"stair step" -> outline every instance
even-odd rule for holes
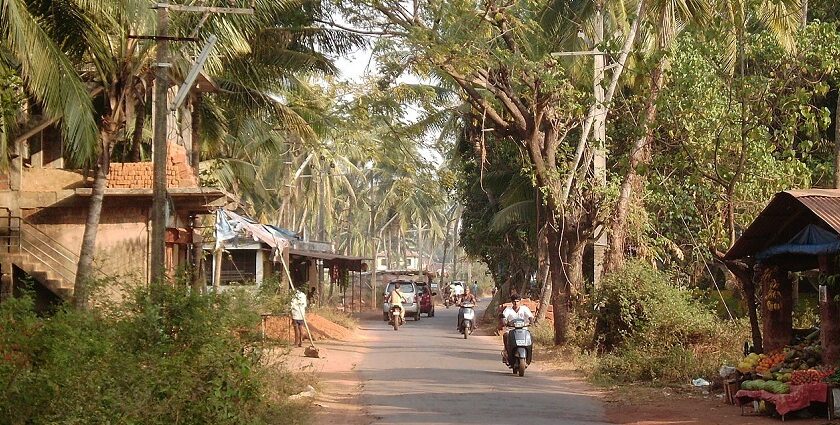
[[[18,253],[13,256],[11,261],[31,276],[56,295],[63,299],[70,299],[73,294],[73,282],[66,282],[53,271],[46,268],[44,264],[28,253]]]

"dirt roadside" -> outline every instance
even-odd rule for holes
[[[764,416],[742,416],[740,407],[726,404],[719,390],[707,395],[701,394],[690,388],[626,386],[597,390],[604,403],[607,421],[614,424],[633,425],[676,425],[695,424],[724,425],[757,425],[782,423],[781,419]],[[356,332],[348,341],[324,341],[317,343],[321,349],[322,359],[305,358],[301,349],[294,349],[291,355],[302,368],[314,371],[320,383],[317,396],[313,402],[313,416],[315,425],[337,424],[366,425],[376,422],[361,405],[360,395],[365,386],[356,368],[361,361],[367,350],[376,341],[365,340]],[[829,422],[825,417],[804,419],[788,416],[784,422],[806,425],[840,424],[837,420]],[[574,371],[570,364],[557,363],[550,369],[584,382],[586,378]],[[359,320],[378,320],[378,311],[361,316]]]
[[[293,370],[314,374],[318,383],[316,397],[311,401],[313,424],[324,425],[342,424],[351,425],[368,425],[374,421],[362,405],[360,398],[364,385],[356,368],[360,363],[372,341],[365,339],[359,332],[350,332],[340,340],[316,340],[315,344],[319,350],[319,358],[305,357],[303,348],[293,348],[288,356],[288,366]],[[360,315],[359,320],[374,320],[380,318],[377,311]]]

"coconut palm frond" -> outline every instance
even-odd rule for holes
[[[534,201],[524,201],[515,203],[504,208],[494,214],[488,230],[497,233],[502,233],[512,227],[516,227],[525,224],[536,222],[536,207]]]
[[[25,3],[20,0],[8,0],[3,2],[0,12],[0,26],[6,35],[5,44],[20,65],[20,73],[27,89],[43,106],[47,116],[55,118],[62,117],[62,135],[69,148],[71,160],[78,164],[89,163],[94,158],[98,137],[98,132],[89,90],[82,82],[69,59],[39,26],[27,9]],[[42,64],[53,64],[46,67]]]

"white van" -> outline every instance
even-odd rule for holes
[[[417,291],[416,284],[412,281],[397,280],[389,282],[385,287],[383,294],[383,320],[388,322],[391,304],[388,301],[388,296],[394,290],[395,283],[400,282],[400,292],[402,292],[406,299],[403,301],[402,305],[405,311],[405,317],[408,318],[413,316],[415,321],[420,320],[420,311],[419,304],[415,298]]]

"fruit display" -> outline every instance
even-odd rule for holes
[[[773,380],[767,381],[758,379],[760,380],[750,380],[744,381],[741,385],[741,389],[748,390],[762,390],[776,394],[787,394],[790,392],[790,388],[789,384]]]
[[[834,368],[820,368],[816,369],[802,370],[792,371],[790,379],[790,384],[796,385],[822,382],[828,377],[834,374]]]
[[[823,382],[840,382],[840,372],[836,368],[818,366],[822,360],[822,349],[818,342],[810,338],[797,345],[785,347],[782,351],[766,354],[751,353],[738,363],[737,370],[746,376],[753,378],[743,382],[741,388],[751,390],[763,390],[778,394],[785,394],[789,392],[789,385],[798,385]]]

